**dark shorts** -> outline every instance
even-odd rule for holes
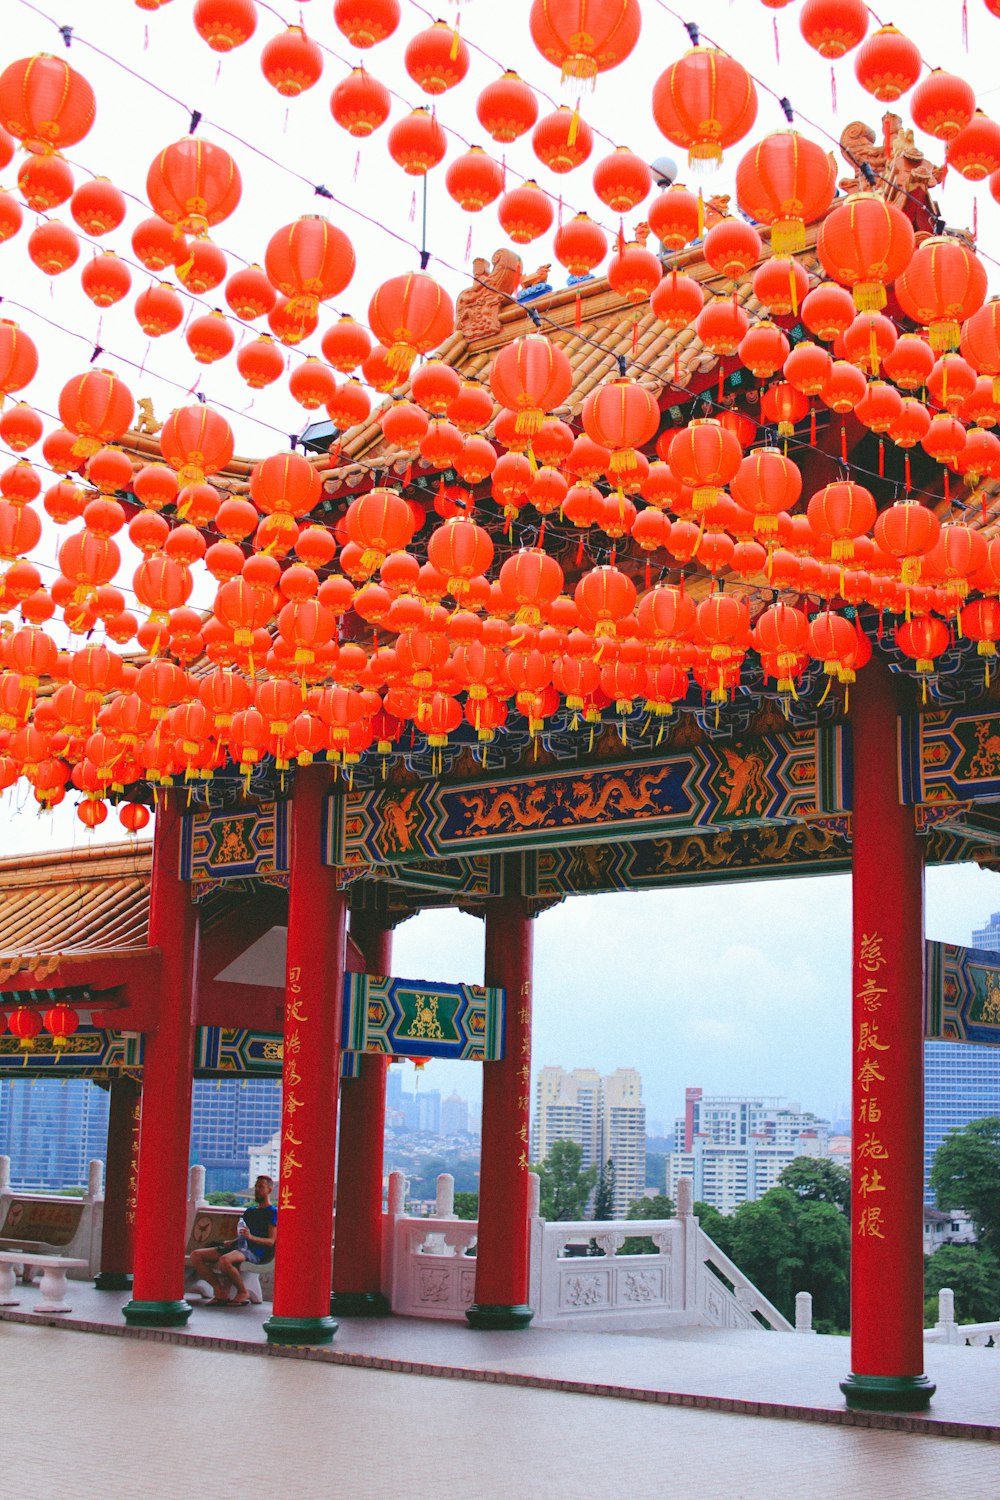
[[[267,1251],[271,1248],[252,1245],[241,1236],[237,1241],[236,1249],[245,1257],[247,1262],[256,1265],[264,1264],[269,1257]]]

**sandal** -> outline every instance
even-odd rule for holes
[[[246,1296],[247,1297],[238,1297],[228,1302],[227,1305],[233,1307],[246,1307],[252,1305],[250,1297]]]
[[[202,1305],[209,1307],[229,1307],[233,1305],[232,1299],[217,1296],[215,1296]]]

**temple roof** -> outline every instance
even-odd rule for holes
[[[0,983],[25,965],[25,959],[52,958],[53,971],[59,961],[111,950],[121,954],[145,949],[147,941],[151,844],[131,842],[27,856],[19,855],[0,858]],[[44,965],[32,965],[41,977]]]

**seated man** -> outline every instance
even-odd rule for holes
[[[191,1262],[198,1276],[209,1281],[216,1295],[205,1305],[235,1307],[250,1305],[250,1298],[239,1270],[240,1264],[262,1265],[272,1261],[275,1252],[277,1211],[270,1201],[274,1186],[271,1177],[259,1176],[254,1187],[255,1204],[245,1210],[239,1222],[237,1238],[231,1242],[192,1251]],[[227,1294],[230,1284],[237,1291],[234,1299]]]

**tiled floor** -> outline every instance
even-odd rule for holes
[[[696,1329],[628,1335],[529,1329],[519,1333],[482,1333],[457,1323],[391,1318],[382,1320],[342,1319],[334,1344],[314,1356],[320,1366],[364,1365],[476,1381],[487,1380],[558,1391],[599,1388],[600,1395],[617,1395],[635,1402],[647,1399],[756,1406],[762,1414],[836,1423],[846,1418],[839,1382],[849,1370],[850,1346],[846,1338]],[[927,1373],[938,1387],[930,1412],[916,1423],[916,1430],[1000,1439],[1000,1349],[971,1349],[933,1345],[925,1348]],[[219,1311],[197,1305],[185,1329],[166,1336],[183,1344],[226,1346],[251,1356],[270,1353],[260,1328],[271,1307]],[[89,1283],[71,1282],[72,1311],[52,1333],[66,1344],[119,1344],[127,1340],[93,1338],[70,1330],[105,1326],[117,1335],[125,1332],[120,1310],[126,1294],[98,1293]],[[22,1308],[2,1311],[0,1317],[29,1318],[36,1294],[24,1288]],[[246,1366],[277,1361],[244,1358]],[[29,1335],[47,1332],[39,1325],[26,1330]]]
[[[776,1421],[459,1380],[450,1381],[296,1360],[251,1358],[231,1353],[6,1322],[0,1325],[0,1366],[3,1370],[2,1493],[25,1500],[166,1500],[262,1493],[270,1500],[449,1500],[562,1499],[596,1492],[640,1500],[669,1494],[679,1500],[850,1500],[865,1495],[904,1500],[931,1493],[958,1493],[966,1500],[995,1500],[1000,1491],[994,1447],[987,1443]]]

